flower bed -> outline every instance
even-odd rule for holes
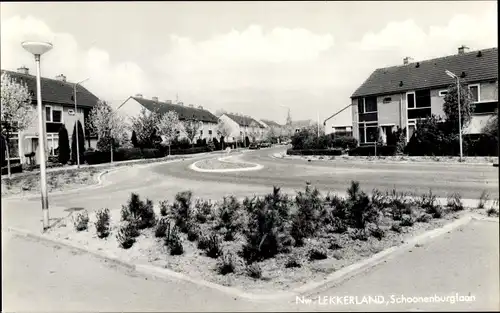
[[[149,264],[183,273],[194,278],[205,280],[255,293],[263,293],[288,290],[313,281],[320,281],[329,274],[390,247],[401,244],[405,239],[441,226],[465,213],[459,195],[454,195],[445,207],[440,207],[432,193],[412,200],[405,195],[395,192],[384,193],[376,192],[369,198],[354,181],[348,191],[349,197],[344,199],[334,196],[323,196],[315,189],[309,187],[292,197],[282,194],[277,187],[266,197],[248,198],[241,201],[233,197],[227,197],[218,202],[194,200],[190,191],[179,193],[173,202],[163,201],[154,206],[150,200],[143,201],[133,193],[127,204],[120,209],[114,208],[110,211],[102,210],[97,213],[77,213],[58,228],[51,229],[47,236],[67,240],[94,251],[99,250],[113,256],[138,264]]]
[[[83,168],[78,170],[74,170],[70,169],[65,171],[47,172],[47,184],[48,192],[67,190],[95,184],[97,183],[96,175],[101,171],[95,168]],[[31,175],[24,175],[10,178],[2,178],[2,196],[16,195],[21,194],[34,194],[40,191],[40,174],[35,174]]]
[[[222,169],[232,169],[251,168],[255,166],[255,165],[247,163],[234,162],[229,162],[217,159],[204,159],[206,160],[202,160],[195,163],[197,168],[204,169],[215,169],[213,170]]]

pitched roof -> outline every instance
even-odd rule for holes
[[[73,95],[74,83],[61,81],[56,79],[41,77],[41,90],[42,102],[65,105],[74,105]],[[7,73],[18,82],[27,84],[28,89],[32,96],[32,102],[36,104],[36,76],[7,70],[2,70],[2,73]],[[92,93],[82,86],[78,84],[77,89],[77,105],[80,107],[84,107],[91,108],[96,105],[99,99]]]
[[[271,120],[261,119],[262,122],[271,127],[282,127],[282,125],[281,125],[276,122]]]
[[[218,118],[210,112],[204,109],[203,109],[175,104],[170,104],[163,102],[137,97],[129,97],[140,103],[145,108],[150,111],[158,110],[159,113],[165,113],[169,111],[174,111],[178,114],[179,120],[195,119],[200,121],[207,122],[216,123],[218,122]]]
[[[257,125],[261,128],[264,128],[264,126],[259,123],[259,122],[252,118],[247,116],[243,116],[227,113],[223,113],[237,123],[238,125],[243,126],[249,126],[253,123]]]
[[[465,73],[465,77],[461,77],[465,83],[498,79],[498,48],[491,48],[478,51],[474,51],[465,53],[411,63],[405,65],[376,69],[361,86],[354,92],[351,98],[363,96],[388,94],[427,88],[447,86],[453,83],[453,79],[445,74],[445,70],[449,70],[459,76]]]

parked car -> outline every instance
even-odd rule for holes
[[[258,143],[252,142],[254,143],[250,143],[249,148],[250,149],[260,149],[260,144]]]
[[[265,141],[263,142],[259,145],[263,148],[271,147],[272,146],[270,142]]]

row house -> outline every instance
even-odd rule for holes
[[[61,74],[54,79],[45,77],[41,77],[41,94],[43,110],[43,120],[45,125],[46,135],[46,156],[56,156],[58,152],[58,134],[62,125],[66,126],[71,146],[72,135],[75,123],[79,120],[84,128],[90,112],[93,107],[98,103],[99,99],[84,87],[80,85],[76,86],[77,107],[75,111],[75,105],[74,92],[75,84],[66,80],[66,76]],[[26,164],[32,162],[39,164],[40,160],[38,124],[38,118],[35,117],[32,123],[27,129],[13,133],[10,137],[10,159],[12,163],[19,163]],[[31,96],[33,105],[35,110],[37,105],[36,90],[36,76],[29,73],[29,69],[23,66],[17,69],[17,71],[2,70],[2,74],[6,73],[16,81],[21,84],[26,85]],[[89,131],[85,128],[85,138],[81,139],[85,141],[85,148],[94,147],[95,149],[97,138],[91,135]]]
[[[403,59],[403,65],[376,69],[367,79],[351,96],[353,135],[362,144],[373,143],[378,136],[385,142],[388,132],[395,130],[398,126],[408,130],[407,141],[411,137],[417,126],[417,120],[426,118],[432,115],[444,117],[443,104],[449,86],[456,84],[456,80],[446,74],[447,70],[455,74],[470,92],[475,107],[471,121],[464,131],[467,135],[480,133],[482,129],[497,112],[498,104],[498,48],[491,48],[477,51],[467,52],[465,46],[458,48],[458,54],[423,61],[411,62],[409,58]]]
[[[251,117],[236,114],[228,113],[224,113],[218,118],[230,129],[229,136],[227,136],[226,142],[235,142],[240,140],[242,141],[248,136],[251,141],[260,141],[264,138],[265,132],[265,127],[255,119]]]

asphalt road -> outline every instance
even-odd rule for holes
[[[142,312],[151,311],[346,311],[406,311],[410,310],[441,311],[473,311],[488,310],[495,311],[499,310],[498,222],[473,221],[468,225],[438,238],[423,247],[418,247],[342,284],[305,298],[314,301],[309,304],[281,300],[259,303],[243,300],[208,288],[177,280],[156,280],[137,275],[86,254],[81,253],[2,232],[2,312],[29,311],[33,312],[108,311]],[[475,296],[472,302],[410,303],[391,303],[391,295],[400,300],[414,297],[453,296],[457,293],[461,296]],[[383,304],[351,304],[328,301],[337,297],[355,297],[382,296],[387,301]],[[319,302],[319,298],[328,300]]]
[[[274,185],[286,188],[302,189],[307,181],[323,191],[342,192],[346,190],[352,180],[359,181],[363,190],[370,192],[375,188],[381,190],[391,190],[395,187],[398,191],[425,193],[432,189],[433,193],[440,197],[446,197],[454,192],[459,192],[463,198],[477,199],[485,189],[493,198],[498,198],[499,194],[498,186],[498,169],[490,165],[449,164],[443,163],[381,163],[334,161],[316,161],[308,162],[304,160],[276,159],[270,157],[274,153],[284,151],[283,147],[269,149],[256,150],[243,153],[242,160],[263,165],[264,169],[259,171],[215,173],[192,172],[183,162],[170,165],[155,166],[150,169],[161,175],[189,180],[257,186],[264,186],[270,189]]]

